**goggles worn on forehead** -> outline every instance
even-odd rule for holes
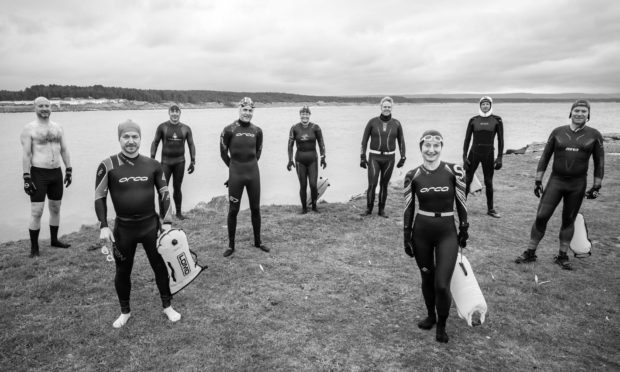
[[[423,137],[422,137],[420,141],[420,142],[429,141],[443,142],[443,138],[441,136],[437,135],[427,135]]]

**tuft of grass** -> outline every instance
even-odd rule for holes
[[[559,209],[553,217],[538,252],[537,263],[516,266],[512,261],[525,247],[538,202],[532,191],[536,163],[535,154],[505,156],[503,169],[495,174],[496,206],[503,218],[488,218],[484,195],[469,197],[470,238],[466,252],[489,306],[487,321],[479,327],[468,327],[453,308],[448,322],[449,344],[436,344],[433,331],[421,331],[415,324],[425,315],[417,266],[402,252],[402,193],[399,185],[392,185],[386,209],[391,218],[359,217],[366,200],[319,204],[320,213],[298,214],[299,206],[262,206],[263,240],[272,249],[268,255],[253,247],[249,211],[242,211],[238,216],[237,251],[229,260],[221,255],[227,244],[225,203],[202,204],[187,214],[192,218],[174,223],[187,233],[192,248],[209,268],[172,300],[183,319],[172,325],[162,313],[153,274],[142,250],[138,250],[132,277],[132,319],[119,331],[110,325],[120,312],[113,285],[114,267],[99,251],[98,230],[90,225],[63,237],[73,245],[69,250],[52,249],[44,240],[40,259],[28,259],[29,242],[25,240],[0,244],[0,328],[0,365],[11,370],[53,371],[78,370],[421,370],[620,370],[619,286],[618,253],[618,202],[620,194],[620,159],[610,156],[607,160],[604,186],[599,200],[585,200],[582,208],[594,245],[591,258],[571,260],[576,270],[565,272],[551,262],[558,248]]]

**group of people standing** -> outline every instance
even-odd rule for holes
[[[130,316],[131,273],[137,244],[142,243],[155,276],[164,311],[170,321],[178,321],[182,316],[171,307],[171,295],[165,263],[157,251],[156,242],[158,234],[171,228],[172,218],[169,181],[173,180],[173,198],[178,219],[185,219],[181,209],[182,198],[181,187],[185,170],[185,143],[190,153],[189,175],[195,170],[196,152],[190,127],[180,122],[181,109],[173,104],[168,111],[170,119],[158,126],[149,157],[140,155],[141,127],[129,119],[118,125],[117,132],[121,151],[104,159],[97,168],[95,189],[95,211],[100,224],[100,239],[112,245],[116,266],[115,285],[122,313],[112,326],[118,328],[126,324]],[[424,163],[407,173],[404,182],[404,248],[407,255],[414,257],[421,273],[421,285],[428,316],[417,325],[423,329],[436,328],[436,341],[448,342],[446,326],[451,300],[449,286],[459,247],[465,247],[469,237],[466,200],[477,166],[482,164],[489,216],[501,218],[493,203],[493,174],[502,167],[503,139],[503,123],[500,117],[492,114],[492,98],[485,96],[479,101],[480,114],[471,118],[467,126],[463,151],[463,166],[440,161],[444,143],[442,134],[435,130],[425,130],[418,143]],[[584,196],[594,199],[598,196],[603,177],[604,155],[602,136],[598,131],[585,125],[590,117],[590,104],[580,99],[570,109],[571,124],[556,128],[550,136],[538,166],[535,183],[535,195],[541,198],[528,249],[515,261],[521,263],[536,261],[535,249],[544,235],[547,222],[560,201],[564,200],[560,238],[560,253],[555,260],[563,269],[571,269],[566,252],[574,231],[574,222]],[[31,217],[29,227],[31,242],[31,258],[39,255],[38,235],[45,197],[49,198],[51,246],[66,248],[70,245],[58,240],[59,213],[63,189],[71,184],[73,172],[62,126],[50,120],[51,108],[50,101],[41,96],[34,101],[36,120],[26,125],[21,136],[23,151],[24,189],[31,199]],[[261,239],[260,178],[258,163],[262,151],[263,131],[252,122],[254,102],[245,96],[239,103],[239,118],[224,128],[220,137],[220,156],[230,171],[227,182],[229,207],[227,221],[229,243],[223,257],[230,257],[235,251],[235,234],[241,198],[244,188],[248,194],[255,247],[264,252],[271,251]],[[365,217],[372,214],[377,186],[379,186],[378,215],[387,218],[385,209],[389,183],[394,167],[402,168],[407,160],[402,124],[392,116],[393,99],[385,97],[380,102],[381,114],[367,122],[361,141],[360,166],[368,171]],[[325,145],[321,127],[310,121],[311,109],[306,105],[300,109],[300,121],[290,128],[287,171],[296,168],[300,186],[301,213],[308,213],[306,186],[310,186],[311,210],[317,212],[317,189],[318,167],[327,167]],[[114,230],[109,228],[107,218],[107,196],[109,192],[116,214]],[[586,193],[586,179],[590,155],[594,158],[594,186]],[[546,188],[542,187],[543,174],[552,155],[554,157],[553,170]],[[154,160],[159,143],[163,142],[161,162]],[[61,158],[65,168],[64,180],[61,169]],[[397,143],[400,157],[395,163]],[[494,147],[495,137],[498,143],[497,156]],[[156,213],[155,191],[159,206]],[[458,230],[454,217],[456,209]]]

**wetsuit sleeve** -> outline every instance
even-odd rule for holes
[[[459,219],[459,223],[462,224],[467,223],[468,219],[466,205],[466,191],[465,172],[463,168],[458,164],[454,164],[453,167],[455,178],[455,196],[456,208]]]
[[[221,157],[225,164],[228,166],[230,165],[230,159],[231,161],[229,154],[228,155],[230,142],[233,133],[225,128],[222,132],[220,138],[220,149]]]
[[[371,133],[371,126],[372,118],[367,124],[364,131],[361,143],[361,150],[360,154],[362,158],[365,158],[368,141]]]
[[[325,156],[325,148],[324,141],[321,128],[317,125],[315,125],[316,127],[315,132],[315,136],[317,141],[319,145],[319,150],[321,157]]]
[[[161,164],[157,163],[155,168],[155,172],[154,176],[155,186],[158,192],[159,196],[159,209],[160,219],[165,223],[171,223],[171,207],[169,191],[166,182]]]
[[[473,117],[469,122],[467,127],[463,148],[463,158],[467,157],[473,131]]]
[[[601,186],[604,175],[604,147],[603,138],[601,134],[597,132],[593,152],[593,157],[594,169],[593,174],[594,178],[593,185],[596,186]]]
[[[289,161],[293,161],[293,151],[295,139],[295,135],[294,128],[296,126],[292,126],[289,133],[288,146],[288,157]]]
[[[413,190],[413,186],[414,170],[407,172],[404,181],[404,200],[405,204],[403,222],[405,233],[410,232],[412,228],[413,224],[415,208],[415,194]]]
[[[400,122],[398,122],[398,135],[397,139],[399,146],[401,158],[406,158],[406,150],[405,145],[404,132],[402,126]]]
[[[190,127],[186,125],[187,131],[186,138],[190,154],[190,156],[191,162],[195,162],[196,154],[195,144],[194,144],[192,131]]]
[[[107,205],[108,183],[108,168],[105,163],[106,162],[101,162],[97,169],[95,187],[95,198],[94,205],[97,218],[100,223],[100,228],[108,227],[107,218]]]
[[[553,130],[546,144],[542,154],[539,161],[535,178],[536,181],[542,181],[545,172],[547,167],[555,148],[555,142],[556,130]]]
[[[263,134],[262,129],[258,128],[258,130],[256,134],[256,157],[257,161],[259,160],[262,152],[263,136]]]
[[[498,144],[498,157],[502,157],[503,153],[504,145],[504,135],[503,122],[500,116],[496,117],[498,122],[496,127]]]
[[[150,157],[154,159],[156,155],[157,150],[160,140],[161,142],[163,129],[161,123],[157,128],[156,132],[155,137],[151,145],[150,156]]]

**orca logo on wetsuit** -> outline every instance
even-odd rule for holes
[[[240,132],[242,133],[236,133],[236,136],[242,136],[255,137],[254,133]]]
[[[118,182],[123,183],[131,181],[138,182],[143,182],[148,180],[148,177],[124,177],[118,180],[120,181]]]
[[[421,189],[420,191],[421,193],[432,192],[430,191],[437,192],[447,192],[449,189],[449,187],[445,186],[443,187],[426,187]]]
[[[232,202],[237,203],[240,201],[238,199],[232,196],[229,196],[229,200]]]

